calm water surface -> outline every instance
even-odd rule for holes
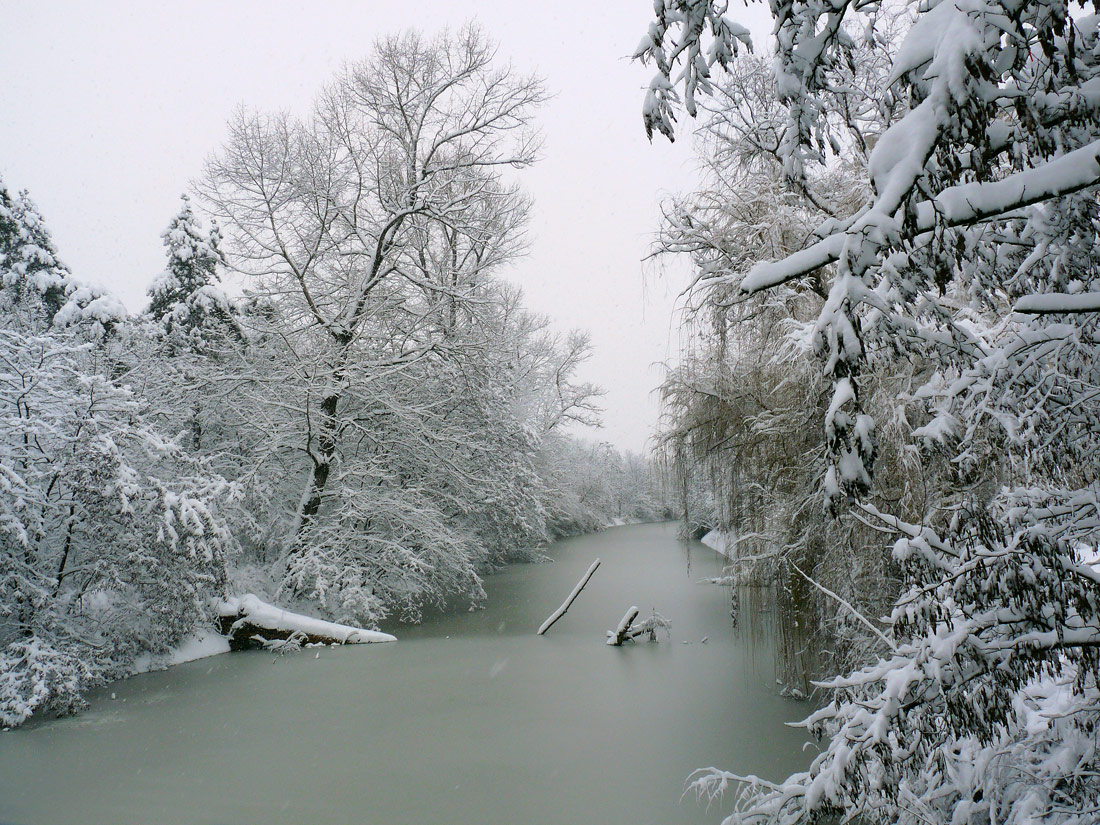
[[[782,724],[806,715],[807,706],[777,696],[769,649],[741,640],[730,626],[728,589],[697,582],[721,572],[722,558],[697,542],[681,543],[672,523],[623,527],[558,543],[549,548],[554,564],[516,565],[488,579],[486,609],[428,617],[420,627],[386,627],[402,639],[394,644],[315,649],[280,657],[258,651],[216,657],[129,679],[94,694],[85,714],[0,734],[0,822],[16,825],[227,823],[423,823],[641,825],[648,823],[718,823],[727,808],[681,797],[684,779],[693,769],[712,765],[775,779],[807,766],[803,734]],[[603,639],[632,603],[646,616],[654,607],[673,622],[671,640],[613,649]],[[534,636],[539,624],[558,606],[596,556],[603,564],[570,610],[543,638]]]

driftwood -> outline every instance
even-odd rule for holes
[[[607,631],[607,645],[620,646],[627,641],[635,641],[644,636],[648,636],[648,641],[657,642],[657,628],[671,629],[671,622],[655,611],[651,616],[637,624],[633,624],[639,612],[638,607],[632,606],[623,617],[616,631]]]
[[[537,632],[537,635],[544,635],[552,626],[568,609],[588,582],[600,564],[600,559],[597,558],[563,603],[540,627]]]

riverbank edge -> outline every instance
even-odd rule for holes
[[[220,633],[213,627],[198,627],[167,651],[162,653],[143,653],[136,658],[128,672],[92,687],[102,688],[145,673],[164,671],[172,667],[233,652],[229,637]],[[299,624],[304,621],[314,628],[324,625],[333,630],[335,635],[344,636],[344,640],[335,639],[331,644],[391,642],[399,640],[391,634],[343,625],[325,620],[292,612],[264,602],[252,594],[244,594],[236,597],[228,596],[215,604],[215,614],[222,619],[222,608],[237,607],[242,599],[251,598],[273,611],[295,619],[287,629],[292,632],[300,629]],[[667,522],[675,519],[648,520],[644,519],[615,518],[593,530],[574,534],[555,536],[549,543],[585,535],[591,535],[615,528]],[[349,631],[362,635],[361,640],[348,640]],[[24,724],[43,718],[35,714],[25,720]],[[14,730],[24,725],[1,727],[4,732]]]
[[[161,654],[143,654],[136,659],[132,672],[116,681],[149,672],[166,670],[170,667],[231,652],[230,639],[212,628],[200,628],[185,638],[169,651]],[[292,613],[274,605],[265,605],[274,611],[278,611],[285,615],[308,621],[313,629],[324,625],[327,630],[339,633],[345,637],[337,643],[348,643],[348,632],[363,634],[373,642],[398,641],[393,635],[338,624],[324,620]],[[582,535],[589,535],[620,527],[665,522],[639,519],[616,518],[589,532],[557,537],[551,542]],[[242,599],[258,599],[250,593],[240,597],[228,597],[219,604],[218,615],[223,616],[222,606],[228,609],[238,607]],[[293,621],[294,629],[301,629],[301,621]]]

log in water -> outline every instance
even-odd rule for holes
[[[720,574],[723,559],[698,543],[680,544],[674,524],[625,527],[558,543],[549,549],[556,563],[516,565],[488,579],[486,609],[428,616],[422,626],[385,626],[401,640],[395,644],[309,649],[283,656],[257,651],[224,655],[119,682],[93,696],[90,710],[79,716],[0,734],[0,822],[16,825],[115,825],[249,822],[263,825],[409,823],[564,825],[672,823],[718,823],[729,807],[702,805],[680,795],[691,770],[711,765],[774,779],[808,765],[801,732],[783,725],[810,712],[807,705],[778,697],[769,650],[743,642],[729,625],[730,591],[698,580]],[[632,603],[647,614],[655,607],[672,621],[672,640],[626,647],[607,647],[605,633]],[[537,639],[531,632],[560,602],[597,555],[603,566],[552,633]]]
[[[566,599],[553,614],[548,617],[538,629],[537,635],[543,635],[564,615],[586,585],[600,565],[600,559],[597,558],[574,588]]]

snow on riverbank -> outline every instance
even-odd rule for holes
[[[136,659],[133,666],[134,675],[167,668],[176,665],[229,652],[229,640],[212,630],[200,630],[185,639],[175,648],[165,654],[143,654]]]
[[[707,533],[701,538],[701,542],[706,546],[714,550],[727,558],[731,558],[730,554],[735,543],[732,534],[717,530],[712,530]]]
[[[607,522],[601,529],[608,529],[616,527],[654,523],[651,519],[638,518],[634,517],[616,517]]]

